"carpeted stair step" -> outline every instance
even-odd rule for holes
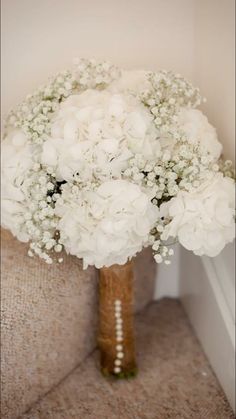
[[[143,312],[136,317],[137,344],[138,353],[139,373],[136,378],[128,380],[108,380],[101,375],[99,369],[99,359],[97,351],[87,358],[83,364],[74,371],[56,387],[37,403],[19,419],[191,419],[233,419],[234,415],[216,378],[189,324],[181,305],[177,300],[164,299],[159,302],[150,304]]]
[[[84,271],[80,260],[74,257],[64,255],[64,264],[48,265],[36,258],[27,257],[28,246],[17,241],[10,233],[2,231],[2,304],[1,308],[2,322],[2,374],[1,378],[2,392],[1,402],[2,418],[7,419],[15,419],[61,380],[87,357],[95,347],[96,343],[97,313],[97,271],[92,267]],[[141,309],[152,299],[155,273],[155,264],[152,260],[150,250],[146,249],[137,258],[135,262],[135,305],[136,311]]]

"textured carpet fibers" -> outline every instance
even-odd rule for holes
[[[93,267],[83,271],[81,259],[63,254],[64,260],[63,264],[48,265],[38,258],[31,258],[27,256],[28,244],[19,243],[9,232],[3,230],[1,236],[2,251],[1,256],[1,411],[0,415],[2,419],[15,419],[52,388],[87,357],[96,346],[97,323],[97,300],[98,296],[97,281],[97,272]],[[152,256],[151,249],[144,249],[135,259],[134,265],[135,281],[134,285],[135,303],[135,311],[140,311],[152,300],[154,283],[156,272],[156,264]]]
[[[206,419],[226,419],[235,418],[218,382],[190,326],[180,303],[175,300],[165,299],[159,302],[150,304],[141,314],[136,316],[136,326],[139,373],[136,378],[125,381],[104,378],[99,371],[99,355],[97,350],[55,388],[36,404],[20,419],[164,419]]]

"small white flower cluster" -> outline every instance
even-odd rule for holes
[[[154,252],[154,258],[155,260],[158,264],[164,261],[165,264],[167,265],[171,264],[171,260],[167,257],[170,257],[174,255],[174,251],[173,248],[169,248],[169,247],[160,243],[162,242],[158,239],[156,240],[155,240],[152,246],[152,248]],[[159,233],[158,228],[160,226],[157,226],[157,233]]]
[[[183,191],[188,193],[192,193],[205,182],[212,179],[212,175],[220,171],[220,167],[215,161],[214,156],[207,153],[200,152],[199,145],[188,143],[183,139],[175,144],[171,150],[163,150],[159,157],[154,160],[145,161],[142,155],[135,155],[129,162],[129,168],[124,171],[124,177],[144,188],[148,192],[153,204],[160,208],[163,203],[168,202]],[[166,216],[161,218],[160,214],[156,225],[152,230],[150,234],[150,240],[155,257],[156,262],[161,263],[164,259],[166,264],[170,263],[168,256],[173,255],[173,249],[164,243],[166,237],[165,230],[170,221],[170,217]],[[230,167],[232,163],[228,161],[225,166]]]
[[[36,254],[50,264],[54,261],[62,262],[61,250],[83,259],[84,267],[94,265],[98,268],[116,263],[123,264],[130,259],[145,246],[151,245],[156,262],[169,264],[173,252],[170,241],[179,241],[183,246],[199,255],[215,256],[234,236],[234,171],[231,162],[219,160],[222,150],[215,131],[201,111],[193,109],[201,102],[199,91],[181,77],[170,72],[148,73],[144,71],[121,71],[107,62],[98,63],[93,60],[80,60],[73,70],[62,72],[24,101],[8,118],[2,149],[2,225],[10,230],[21,241],[30,241],[29,256]]]
[[[224,175],[226,177],[232,178],[234,180],[236,179],[236,175],[235,170],[233,166],[233,164],[231,160],[227,160],[225,161],[222,159],[220,159],[218,163],[219,167],[219,169]]]
[[[77,82],[82,89],[102,89],[106,87],[114,81],[120,77],[120,70],[109,62],[108,61],[98,62],[94,59],[80,59],[75,61],[75,67],[73,73]]]
[[[38,161],[39,157],[38,151],[39,147],[27,143],[27,139],[24,133],[19,130],[15,130],[3,141],[2,148],[2,186],[1,190],[2,202],[2,222],[3,226],[11,230],[18,239],[26,242],[31,240],[29,255],[37,254],[48,263],[52,263],[52,259],[47,252],[53,250],[57,252],[63,248],[59,241],[59,235],[56,230],[58,222],[54,209],[56,201],[60,191],[60,184],[56,183],[55,175],[49,167],[45,170]]]
[[[47,139],[50,132],[50,121],[52,116],[57,110],[61,101],[62,101],[73,93],[77,86],[76,82],[70,71],[65,71],[60,73],[46,85],[41,87],[33,94],[27,96],[25,101],[14,111],[11,111],[7,120],[6,126],[8,131],[14,128],[20,128],[25,134],[30,142],[41,144]]]
[[[188,81],[181,76],[164,70],[157,73],[149,73],[150,88],[145,89],[141,94],[140,97],[144,104],[149,107],[150,111],[155,117],[154,121],[160,133],[166,135],[171,134],[178,139],[178,132],[176,129],[177,116],[178,112],[181,107],[189,107],[194,108],[201,104],[201,97],[198,88],[194,88]]]
[[[49,83],[37,89],[35,93],[28,95],[17,109],[10,112],[6,122],[7,131],[13,128],[21,128],[31,142],[41,144],[49,137],[51,128],[50,123],[52,115],[56,112],[61,102],[68,97],[77,92],[77,93],[90,88],[104,88],[110,83],[119,77],[119,70],[110,63],[106,61],[99,63],[92,59],[91,60],[81,59],[75,66],[73,70],[66,70],[59,73],[49,81]]]
[[[141,154],[136,154],[133,158],[129,160],[129,168],[124,171],[124,176],[131,179],[136,183],[150,189],[150,193],[153,195],[152,202],[158,206],[164,201],[169,199],[177,194],[181,189],[189,190],[200,185],[201,181],[210,175],[212,171],[218,171],[219,167],[214,161],[213,157],[208,153],[200,154],[198,145],[187,143],[184,139],[175,144],[171,151],[164,149],[155,160],[146,160]]]
[[[39,163],[35,163],[32,168],[22,186],[22,190],[27,198],[27,205],[23,217],[26,231],[31,240],[30,249],[28,253],[31,257],[35,254],[46,261],[49,264],[53,263],[53,258],[51,252],[54,251],[56,255],[62,251],[63,247],[60,241],[60,235],[57,229],[59,220],[55,213],[55,203],[60,195],[60,187],[56,181],[54,173],[46,173]],[[62,262],[62,258],[55,258],[59,263]]]

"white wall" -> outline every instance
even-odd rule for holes
[[[151,69],[167,68],[180,72],[192,80],[193,74],[194,0],[21,0],[2,0],[2,109],[4,117],[8,110],[56,71],[69,66],[74,57],[94,57],[110,59],[116,64],[130,68],[137,67]]]
[[[234,146],[235,142],[235,51],[235,0],[196,0],[195,5],[195,41],[194,68],[195,72],[194,76],[195,82],[200,88],[202,92],[207,98],[207,102],[203,107],[211,122],[217,129],[220,141],[223,143],[225,157],[235,160],[235,150]]]

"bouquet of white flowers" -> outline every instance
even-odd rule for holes
[[[222,147],[213,128],[200,110],[194,109],[202,103],[199,91],[179,75],[170,72],[128,71],[119,70],[109,63],[83,59],[77,62],[73,69],[60,73],[47,84],[28,97],[7,119],[2,151],[2,225],[13,233],[20,241],[29,242],[29,256],[39,255],[47,264],[63,262],[62,250],[83,259],[84,269],[89,265],[105,270],[115,264],[124,265],[146,246],[152,246],[155,261],[169,264],[173,250],[170,246],[170,241],[178,241],[186,248],[198,255],[216,256],[234,237],[234,175],[231,161],[221,161]],[[121,368],[124,345],[118,344],[120,357],[112,361],[116,376],[125,370]],[[118,320],[122,302],[121,297],[114,304]],[[121,326],[117,335],[124,338]]]

